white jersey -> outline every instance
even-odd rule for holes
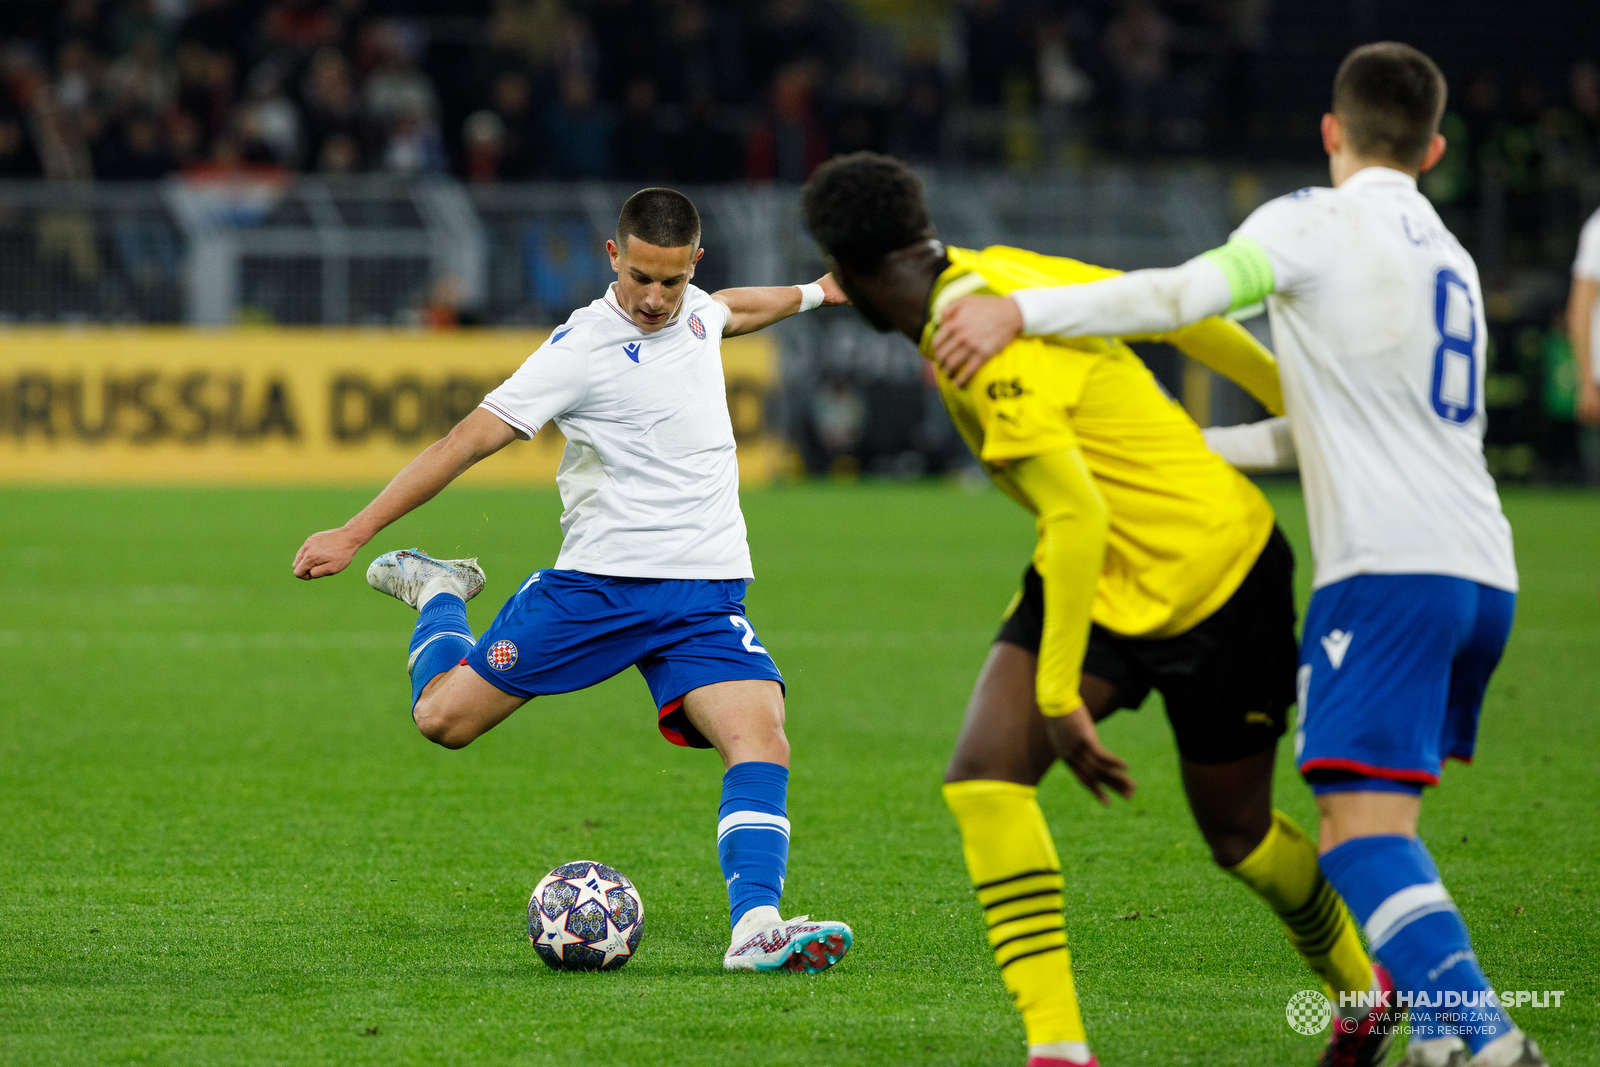
[[[1600,282],[1600,209],[1588,219],[1581,231],[1577,254],[1572,270],[1574,277]],[[1600,348],[1600,301],[1596,301],[1591,313],[1590,352],[1590,372],[1596,382],[1600,384]]]
[[[575,312],[514,374],[485,398],[482,405],[527,439],[553,419],[567,440],[557,476],[563,506],[563,542],[555,567],[602,575],[670,579],[751,579],[752,569],[738,493],[738,466],[719,347],[729,311],[702,290],[690,284],[677,315],[655,334],[641,330],[617,304],[612,293]]]
[[[1334,189],[1308,189],[1271,201],[1255,211],[1237,231],[1260,245],[1272,266],[1274,289],[1268,300],[1284,395],[1306,493],[1317,588],[1360,574],[1420,573],[1456,576],[1511,591],[1518,588],[1511,533],[1483,455],[1486,327],[1479,278],[1474,262],[1441,221],[1410,175],[1386,168],[1367,168]]]

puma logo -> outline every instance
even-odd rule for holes
[[[1319,639],[1331,664],[1336,671],[1340,668],[1347,652],[1353,635],[1351,632],[1336,629]]]

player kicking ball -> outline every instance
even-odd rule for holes
[[[1446,145],[1437,131],[1446,96],[1445,80],[1429,57],[1401,43],[1358,47],[1341,65],[1322,130],[1334,188],[1302,190],[1259,207],[1224,246],[1174,269],[1136,272],[1088,285],[1036,290],[953,305],[933,346],[944,368],[962,381],[1020,334],[1073,336],[1163,330],[1266,299],[1278,345],[1292,448],[1273,438],[1270,425],[1232,444],[1301,467],[1315,563],[1314,587],[1300,656],[1296,755],[1321,810],[1321,869],[1363,922],[1372,951],[1414,1001],[1407,1067],[1537,1067],[1547,1060],[1501,1008],[1474,953],[1467,929],[1416,829],[1423,788],[1437,784],[1444,759],[1472,757],[1483,694],[1510,634],[1517,581],[1511,534],[1483,455],[1486,326],[1476,265],[1417,189],[1417,177],[1440,160]]]
[[[727,289],[710,295],[691,284],[700,256],[700,219],[689,198],[669,189],[645,189],[626,201],[608,249],[617,279],[602,298],[579,310],[447,436],[425,450],[345,526],[309,536],[293,562],[294,575],[306,580],[336,574],[383,528],[429,500],[473,464],[554,421],[567,439],[557,478],[563,503],[563,543],[555,566],[530,575],[479,640],[469,630],[464,606],[486,581],[475,560],[438,560],[414,549],[381,554],[368,569],[369,584],[420,611],[408,658],[414,722],[427,738],[450,749],[464,747],[535,697],[584,689],[635,665],[652,689],[661,734],[678,745],[716,748],[726,767],[716,833],[734,933],[723,963],[728,970],[822,971],[842,959],[853,939],[846,924],[779,917],[791,833],[786,808],[789,758],[782,677],[745,614],[742,598],[752,570],[738,494],[738,467],[720,354],[720,338],[757,331],[793,314],[846,299],[829,276],[806,286]]]
[[[1295,693],[1293,557],[1261,492],[1206,448],[1197,426],[1165,395],[1133,351],[1113,338],[1016,342],[963,386],[939,374],[939,389],[950,415],[994,482],[1036,516],[1039,544],[977,681],[943,791],[961,830],[967,867],[984,910],[994,957],[1024,1019],[1030,1067],[1094,1064],[1074,990],[1062,911],[1065,876],[1036,796],[1036,785],[1059,757],[1102,802],[1104,787],[1128,797],[1134,787],[1123,762],[1100,746],[1093,721],[1162,691],[1177,743],[1186,795],[1215,861],[1255,891],[1282,918],[1291,942],[1334,994],[1383,991],[1388,981],[1370,965],[1346,908],[1319,871],[1315,847],[1292,819],[1271,807],[1273,763]],[[946,308],[964,295],[1088,281],[1115,271],[1001,246],[978,252],[944,246],[935,239],[920,184],[903,163],[865,152],[833,160],[818,170],[803,193],[807,224],[858,311],[879,329],[899,329],[931,357],[933,332]],[[1282,405],[1272,356],[1235,324],[1214,319],[1161,337],[1240,381],[1273,410]],[[1370,1008],[1345,1011],[1322,1062],[1343,1067],[1381,1063],[1390,1039]]]

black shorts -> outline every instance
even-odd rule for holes
[[[1286,728],[1287,710],[1295,703],[1298,648],[1294,630],[1293,551],[1276,528],[1240,587],[1216,612],[1183,634],[1158,640],[1120,636],[1096,624],[1092,626],[1082,671],[1111,683],[1118,690],[1117,708],[1139,708],[1153,688],[1162,694],[1180,755],[1190,763],[1217,764],[1244,758],[1273,748]],[[995,638],[1038,653],[1042,632],[1044,600],[1043,580],[1031,566],[1024,573],[1021,600]]]

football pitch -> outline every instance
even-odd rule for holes
[[[482,558],[490,583],[468,612],[478,633],[530,570],[553,563],[559,540],[555,492],[452,489],[375,540],[344,575],[308,584],[292,579],[288,564],[305,534],[343,522],[368,492],[276,490],[0,490],[0,709],[0,1063],[31,1064],[1022,1064],[1022,1030],[983,941],[981,918],[938,787],[975,672],[1032,547],[1032,522],[1002,494],[934,484],[776,487],[743,495],[758,579],[748,594],[750,617],[787,676],[794,835],[785,910],[850,922],[856,948],[823,976],[726,974],[719,968],[729,929],[714,840],[721,767],[713,752],[679,750],[659,738],[646,686],[632,670],[588,692],[536,700],[465,751],[428,744],[409,722],[404,662],[413,613],[366,588],[361,572],[378,551],[407,546]],[[1512,1009],[1557,1067],[1600,1063],[1600,790],[1595,769],[1600,740],[1600,496],[1516,489],[1506,493],[1524,584],[1508,654],[1489,691],[1475,766],[1452,765],[1424,805],[1423,830],[1497,990],[1564,990],[1561,1007]],[[1311,1065],[1325,1038],[1299,1036],[1284,1021],[1288,997],[1314,985],[1265,907],[1211,864],[1184,806],[1170,734],[1157,700],[1101,725],[1106,744],[1130,761],[1140,792],[1103,810],[1059,767],[1040,791],[1067,870],[1067,928],[1090,1038],[1103,1064]],[[610,862],[640,885],[648,926],[638,956],[618,973],[550,972],[527,944],[524,914],[531,886],[551,867],[574,858]],[[1303,507],[1293,486],[1268,488],[1298,554],[1302,595],[1310,582]],[[1311,828],[1315,811],[1281,747],[1276,803]]]

